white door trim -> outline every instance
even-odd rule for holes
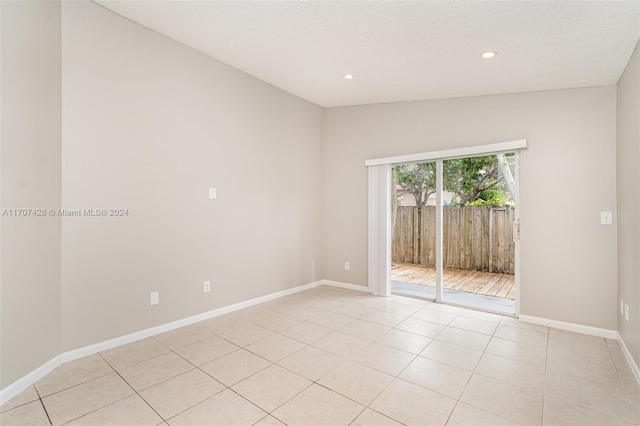
[[[511,152],[527,148],[527,140],[525,139],[511,141],[498,143],[446,150],[399,156],[365,160],[365,166],[372,166],[421,162],[427,162],[442,159],[449,159],[465,157],[471,157],[483,155]]]

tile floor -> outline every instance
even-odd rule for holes
[[[524,323],[517,319],[397,296],[385,298],[329,287],[319,287],[66,363],[1,407],[0,425],[163,425],[476,425],[638,425],[640,421],[640,390],[617,342]]]

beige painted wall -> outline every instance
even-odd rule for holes
[[[1,143],[1,209],[26,208],[60,208],[60,4],[56,2],[4,2],[0,3],[1,13],[1,62],[2,66],[0,107],[2,111]],[[60,351],[60,220],[55,217],[13,217],[3,216],[1,242],[1,312],[0,319],[1,347],[0,388],[4,387],[56,356]]]
[[[325,275],[327,279],[362,285],[367,285],[367,176],[363,161],[369,159],[493,143],[526,138],[530,148],[521,155],[521,245],[522,261],[521,272],[522,314],[616,330],[616,226],[600,226],[600,210],[616,211],[615,165],[616,87],[594,88],[416,102],[410,102],[326,109],[325,115]],[[343,261],[351,261],[350,271],[343,271]]]
[[[617,171],[618,227],[618,289],[619,295],[629,307],[629,321],[625,320],[618,311],[618,328],[628,348],[635,360],[636,364],[640,365],[640,262],[640,195],[640,43],[636,48],[618,84],[617,97]]]
[[[62,201],[65,208],[128,208],[129,217],[63,218],[62,261],[62,310],[63,350],[73,349],[310,282],[323,279],[322,246],[322,131],[323,109],[254,78],[121,17],[91,2],[62,2],[63,93]],[[149,307],[149,292],[160,291],[160,305]],[[203,294],[203,280],[212,280],[212,293]],[[218,199],[208,200],[208,187],[217,187]]]

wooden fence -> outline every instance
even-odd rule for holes
[[[514,246],[513,233],[514,209],[509,207],[473,206],[445,206],[443,228],[443,262],[445,267],[510,274],[514,274]],[[392,261],[418,264],[435,265],[436,250],[435,245],[435,207],[398,207],[392,241]]]

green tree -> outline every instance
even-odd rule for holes
[[[468,203],[468,205],[477,205],[500,206],[504,206],[508,204],[508,193],[500,189],[492,188],[482,192],[475,201]]]
[[[474,202],[480,198],[483,192],[493,189],[500,189],[499,186],[504,180],[498,166],[497,156],[491,155],[485,156],[449,160],[443,161],[443,186],[445,190],[456,194],[455,203],[463,206]]]
[[[467,158],[447,160],[443,162],[443,188],[447,191],[456,194],[452,203],[460,205],[494,205],[503,206],[512,201],[514,193],[514,187],[512,171],[513,165],[513,156],[501,154]],[[395,166],[395,179],[400,193],[409,193],[413,195],[417,206],[425,206],[429,197],[436,192],[435,171],[435,162],[430,163],[410,164]]]
[[[405,193],[409,193],[414,196],[416,206],[421,207],[425,206],[430,196],[436,192],[436,176],[435,163],[431,163],[407,164],[400,165],[395,167],[396,184],[400,187],[400,192]]]

